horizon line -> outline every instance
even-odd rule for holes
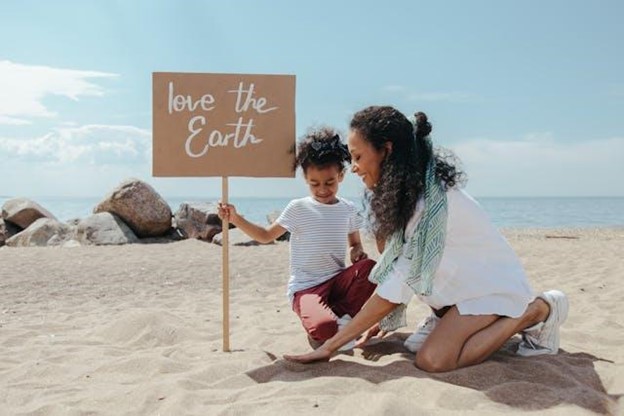
[[[620,198],[624,198],[624,195],[501,195],[497,196],[491,195],[475,195],[471,194],[471,196],[477,199],[484,198],[494,199],[533,198]],[[96,196],[92,195],[40,195],[30,196],[0,195],[0,199],[25,198],[53,198],[60,199],[62,198],[77,199],[81,198],[88,199],[105,198],[101,195]],[[247,199],[291,199],[302,198],[308,195],[264,196],[233,195],[229,195],[230,199],[244,198]],[[159,195],[166,199],[182,199],[205,198],[216,199],[222,197],[218,195],[191,196],[189,195],[182,196],[176,195],[163,195],[159,193]],[[349,199],[359,199],[364,195],[337,195]]]

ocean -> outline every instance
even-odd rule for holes
[[[497,226],[503,228],[560,228],[567,227],[580,228],[624,226],[624,197],[484,197],[476,198]],[[93,208],[102,198],[98,197],[35,197],[31,198],[56,216],[61,221],[89,216],[92,212]],[[230,202],[236,205],[239,212],[251,221],[261,224],[267,224],[266,217],[268,213],[282,210],[291,198],[231,198]],[[165,198],[174,212],[178,209],[181,203],[198,201],[215,202],[218,198],[210,199],[185,198],[178,197],[174,198]],[[0,207],[10,197],[0,196]],[[351,197],[350,199],[359,203],[360,197]]]

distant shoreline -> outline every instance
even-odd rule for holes
[[[624,227],[624,197],[606,197],[477,197],[476,200],[481,204],[497,227],[518,229],[527,228],[547,229],[568,228],[597,228]],[[51,196],[29,198],[41,205],[63,222],[75,218],[83,218],[91,215],[93,207],[105,197],[76,197]],[[231,196],[230,200],[249,220],[259,223],[266,223],[267,214],[284,209],[292,197],[239,197]],[[182,203],[203,202],[215,202],[220,199],[216,197],[200,196],[198,197],[164,197],[174,213]],[[344,196],[354,202],[359,209],[363,209],[362,197]],[[0,206],[11,197],[0,195]]]
[[[610,196],[606,195],[594,196],[480,196],[471,194],[476,200],[485,199],[624,199],[624,196]],[[0,195],[0,199],[9,199],[19,197],[23,197],[36,200],[37,198],[46,199],[100,199],[105,196],[84,196],[42,195],[36,196],[14,195]],[[230,198],[237,199],[293,199],[302,197],[302,195],[288,196],[242,196],[230,195]],[[176,200],[181,199],[186,199],[191,200],[199,197],[189,196],[170,196],[162,195],[167,200],[172,199]],[[348,199],[357,199],[362,197],[362,195],[340,195]],[[220,195],[215,196],[208,195],[200,197],[203,199],[221,199]]]

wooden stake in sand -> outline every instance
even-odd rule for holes
[[[223,295],[222,304],[223,306],[222,311],[223,345],[223,352],[230,352],[229,339],[229,222],[227,218],[222,221],[222,297]],[[222,177],[222,201],[224,204],[228,204],[228,177]]]
[[[228,203],[228,177],[294,177],[295,145],[295,75],[184,73],[154,72],[152,76],[153,106],[152,146],[153,150],[153,175],[157,177],[222,177],[222,203]],[[229,332],[229,221],[223,221],[222,239],[223,333],[223,351],[230,351]]]

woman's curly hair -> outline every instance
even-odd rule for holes
[[[301,140],[298,146],[294,168],[301,167],[304,174],[309,166],[314,166],[318,168],[323,168],[335,164],[342,173],[346,164],[351,162],[351,157],[347,147],[342,141],[337,131],[329,127],[322,127],[314,129],[310,129]]]
[[[457,167],[459,162],[450,151],[434,150],[428,137],[432,129],[425,113],[419,112],[414,115],[415,120],[413,123],[399,111],[389,106],[370,106],[356,113],[350,123],[351,130],[356,131],[378,151],[382,150],[388,141],[392,144],[392,150],[382,162],[380,178],[373,190],[366,192],[366,200],[369,207],[369,218],[376,237],[385,241],[391,235],[397,231],[404,229],[413,214],[418,200],[423,196],[425,189],[425,176],[427,168],[433,157],[435,161],[435,173],[446,190],[463,183],[465,175]]]

